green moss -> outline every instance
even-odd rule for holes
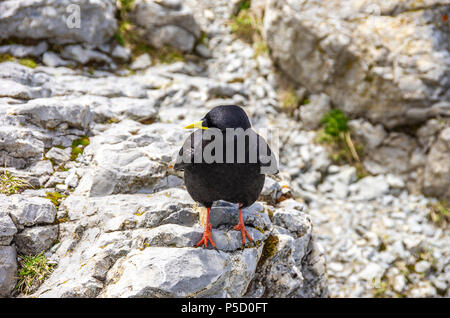
[[[58,209],[60,204],[63,199],[67,197],[67,195],[63,195],[57,192],[46,192],[46,198],[50,200],[54,205],[56,208],[57,209]]]
[[[25,188],[30,188],[31,186],[26,180],[14,176],[9,172],[5,170],[6,171],[0,171],[0,194],[12,195],[18,193],[22,192]]]
[[[266,232],[261,228],[256,226],[255,226],[254,228],[263,234]]]
[[[29,294],[38,288],[42,283],[50,274],[54,270],[55,264],[49,264],[47,258],[43,255],[43,251],[37,255],[33,256],[19,256],[19,265],[18,276],[19,280],[16,286],[16,290],[20,293],[25,295]]]
[[[209,39],[206,33],[207,32],[202,31],[198,40],[197,39],[197,44],[202,44],[206,46],[207,47],[209,46],[209,42],[208,44]]]
[[[85,136],[83,136],[77,139],[72,142],[72,147],[71,160],[76,160],[78,156],[79,155],[83,153],[85,147],[90,144],[90,142],[89,137]]]
[[[273,217],[274,211],[269,208],[268,211],[268,215],[270,220],[273,221]]]
[[[261,265],[262,264],[276,253],[277,245],[279,241],[278,237],[274,235],[270,235],[265,242],[260,260]]]
[[[7,54],[0,54],[0,63],[11,61],[14,61],[14,59],[11,55]]]
[[[37,67],[37,63],[32,59],[28,58],[22,58],[18,60],[19,64],[20,64],[27,67],[32,68],[33,68]]]
[[[9,54],[0,54],[0,63],[9,61],[12,62],[16,61],[16,62],[27,67],[33,68],[37,67],[37,64],[33,59],[29,58],[21,58],[16,60],[14,57]]]

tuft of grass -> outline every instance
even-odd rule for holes
[[[237,11],[236,15],[233,16],[228,23],[231,29],[231,32],[244,41],[248,43],[253,44],[254,53],[254,57],[264,54],[270,54],[270,50],[267,44],[264,40],[262,36],[263,22],[261,18],[254,15],[250,9],[251,5],[251,1],[247,0],[241,2]]]
[[[430,211],[428,216],[430,220],[438,226],[446,228],[450,222],[450,203],[447,201],[439,201],[441,202],[433,203],[429,205]]]
[[[22,192],[25,189],[31,187],[31,186],[26,180],[14,176],[9,172],[5,170],[6,171],[0,171],[0,194],[12,195],[18,193]]]
[[[291,115],[293,114],[294,110],[298,108],[300,104],[300,99],[297,95],[294,89],[292,87],[290,88],[284,89],[280,91],[279,98],[281,103],[282,109]]]
[[[249,43],[255,42],[256,38],[261,38],[261,29],[262,21],[251,13],[250,10],[241,10],[237,15],[233,17],[229,23],[231,30],[236,36]]]
[[[348,125],[348,118],[340,109],[333,109],[321,118],[322,127],[318,132],[316,136],[316,142],[327,146],[330,153],[330,157],[335,164],[348,164],[353,165],[356,169],[358,178],[361,178],[368,175],[368,174],[362,164],[360,159],[363,153],[363,147],[360,143],[356,143],[352,140],[350,131]]]
[[[42,252],[37,255],[33,256],[19,256],[19,265],[18,276],[19,280],[16,286],[16,290],[21,294],[27,295],[31,293],[36,290],[51,273],[55,269],[55,264],[49,264],[47,259]]]
[[[337,137],[348,132],[348,117],[339,109],[332,109],[329,113],[325,114],[321,120],[321,122],[324,126],[324,130],[326,134],[333,137]]]
[[[264,40],[260,39],[260,40],[255,41],[253,45],[254,51],[254,56],[257,57],[257,56],[265,54],[268,55],[270,54],[270,50],[267,44]]]
[[[46,196],[45,198],[49,199],[53,204],[56,208],[57,209],[59,209],[59,206],[62,200],[68,196],[66,195],[64,195],[57,192],[46,192]]]

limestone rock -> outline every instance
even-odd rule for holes
[[[330,98],[325,94],[318,95],[313,95],[309,97],[310,102],[307,104],[300,107],[300,118],[306,130],[307,129],[315,129],[320,126],[322,117],[331,109],[330,102]]]
[[[61,44],[86,42],[95,45],[100,45],[112,37],[117,28],[117,23],[115,17],[116,8],[113,0],[100,1],[80,0],[75,2],[68,0],[26,0],[24,1],[2,1],[0,4],[0,39],[16,38],[25,39],[45,39],[53,43]],[[74,19],[79,18],[78,24]]]
[[[17,232],[17,230],[14,224],[8,214],[5,213],[0,211],[0,246],[3,245],[8,245],[12,242],[13,237]]]
[[[448,46],[450,34],[441,19],[449,10],[448,1],[436,0],[428,1],[418,7],[413,1],[403,1],[399,4],[387,1],[348,1],[344,3],[336,0],[323,2],[315,1],[302,2],[285,0],[281,1],[269,0],[266,6],[264,25],[264,33],[273,57],[281,67],[293,80],[309,89],[313,93],[324,92],[343,110],[355,116],[365,116],[373,122],[381,123],[390,128],[404,124],[416,123],[447,112],[446,104],[450,98],[448,70],[450,65]]]
[[[441,131],[437,140],[432,146],[428,155],[425,167],[425,177],[423,189],[426,194],[440,197],[450,199],[450,128],[448,127]]]
[[[14,241],[17,247],[18,252],[22,254],[29,255],[34,255],[38,254],[42,251],[46,250],[52,246],[56,240],[58,235],[58,225],[48,225],[46,226],[37,226],[25,229],[19,233],[15,235]]]
[[[48,199],[37,197],[27,197],[19,195],[12,195],[7,205],[7,211],[18,228],[22,228],[25,226],[31,226],[39,224],[50,224],[54,222],[56,214],[55,206]]]
[[[135,2],[135,7],[131,15],[131,21],[139,28],[144,39],[154,47],[161,48],[168,45],[183,51],[192,51],[194,47],[196,39],[200,38],[200,28],[196,22],[190,9],[180,1],[166,1],[140,0]]]
[[[17,259],[16,251],[13,246],[0,246],[0,297],[8,297],[13,290],[16,284]]]

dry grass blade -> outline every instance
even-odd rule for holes
[[[5,170],[4,171],[0,171],[0,194],[12,195],[13,194],[19,193],[26,188],[28,188],[32,187],[26,180],[16,177],[15,177],[9,172]]]

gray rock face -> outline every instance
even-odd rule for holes
[[[22,231],[15,236],[14,241],[17,247],[18,252],[22,254],[29,255],[35,255],[41,252],[46,250],[52,246],[56,240],[58,235],[58,225],[49,225],[47,226],[36,226],[31,228],[27,228]]]
[[[89,156],[92,152],[93,162],[89,173],[84,176],[77,191],[89,192],[91,196],[99,196],[120,193],[132,193],[137,191],[151,193],[165,185],[162,179],[168,176],[167,169],[171,162],[173,155],[177,152],[184,133],[180,128],[167,124],[156,124],[149,126],[135,124],[131,126],[125,121],[91,139],[91,145],[86,148],[85,154]]]
[[[427,161],[425,167],[425,172],[424,185],[423,189],[425,193],[441,197],[446,199],[450,199],[450,127],[449,127],[442,130],[439,135],[437,141],[433,144],[427,157]]]
[[[160,247],[150,247],[141,252],[132,253],[117,262],[108,275],[106,282],[110,284],[100,296],[107,297],[211,297],[240,297],[245,291],[256,267],[257,249],[252,249],[235,255],[213,250],[199,250],[192,248],[177,249]],[[238,275],[233,275],[239,267]],[[120,279],[116,278],[120,271]],[[148,281],[140,278],[147,277]]]
[[[62,148],[52,147],[46,154],[46,158],[53,160],[54,163],[59,164],[64,163],[70,160],[71,158],[71,148],[61,149]]]
[[[323,282],[326,275],[325,264],[325,259],[321,247],[312,241],[311,236],[312,223],[307,215],[295,209],[281,209],[273,215],[274,223],[276,229],[267,242],[263,252],[263,257],[258,265],[255,279],[250,286],[247,296],[254,297],[324,297],[328,296],[328,291]],[[308,240],[308,244],[304,243]]]
[[[353,195],[353,200],[372,200],[378,198],[387,193],[389,189],[389,185],[385,179],[383,175],[374,177],[370,176],[364,178],[353,184],[348,188]]]
[[[319,127],[321,122],[322,117],[331,109],[330,102],[330,98],[325,94],[318,95],[314,95],[310,96],[310,103],[306,105],[301,106],[300,111],[300,118],[303,124],[305,129],[315,129]]]
[[[102,63],[112,64],[112,60],[109,56],[105,54],[89,48],[86,48],[80,45],[68,45],[64,47],[61,53],[61,56],[66,59],[73,60],[81,64],[86,64],[90,62],[104,62]]]
[[[28,103],[12,109],[15,114],[23,116],[25,120],[42,127],[53,129],[63,123],[65,123],[74,128],[79,128],[83,130],[88,130],[92,117],[89,107],[72,101],[66,100],[40,99],[35,99]]]
[[[80,0],[75,1],[65,0],[26,0],[24,1],[2,1],[0,4],[0,39],[16,38],[33,39],[44,39],[50,42],[60,44],[85,42],[94,45],[100,45],[112,37],[118,27],[115,18],[116,11],[115,2],[111,0],[102,1]],[[75,21],[79,12],[79,22]]]
[[[0,212],[0,246],[3,245],[9,245],[11,242],[13,238],[14,234],[16,234],[17,230],[9,215],[1,211]]]
[[[38,45],[34,46],[27,46],[18,44],[14,44],[2,46],[0,48],[0,54],[4,54],[7,53],[19,58],[29,56],[39,56],[46,52],[48,48],[48,44],[45,42],[41,42]]]
[[[12,219],[18,228],[22,228],[26,226],[31,226],[39,224],[50,224],[54,222],[56,214],[55,206],[48,199],[37,197],[26,197],[18,195],[15,195],[10,197],[6,210],[10,215]]]
[[[17,168],[23,168],[29,165],[30,161],[42,159],[44,149],[44,143],[36,137],[32,130],[24,128],[19,128],[12,126],[4,126],[0,128],[0,140],[2,141],[0,144],[0,164],[3,166],[11,166]]]
[[[203,219],[204,211],[199,213],[194,203],[185,190],[172,188],[149,195],[143,194],[124,194],[90,197],[83,195],[72,195],[62,203],[58,217],[65,217],[68,221],[60,224],[60,244],[56,245],[52,257],[59,265],[48,280],[40,287],[35,296],[44,297],[242,297],[256,278],[255,273],[266,241],[276,225],[279,231],[291,233],[283,227],[288,223],[295,238],[295,251],[289,259],[296,262],[296,271],[307,273],[308,262],[313,262],[311,255],[311,221],[301,212],[294,209],[283,212],[276,218],[284,221],[272,223],[268,215],[270,207],[264,204],[257,203],[243,210],[244,221],[257,246],[247,242],[247,247],[242,250],[240,233],[232,228],[238,222],[237,205],[219,202],[212,209],[213,239],[217,244],[217,249],[192,248],[202,237],[203,227],[197,222]],[[294,276],[288,284],[295,284],[295,291],[280,293],[286,296],[316,296],[325,295],[325,272],[323,267],[314,275],[321,283],[313,282],[308,278],[301,280]],[[283,271],[277,271],[273,277],[272,285],[267,286],[267,293],[276,288],[282,289],[286,282],[280,281]]]
[[[11,246],[0,246],[0,297],[8,297],[13,290],[15,286],[16,282],[17,260],[17,256],[15,248]]]
[[[135,2],[135,8],[131,15],[131,21],[140,29],[140,33],[146,41],[154,47],[161,48],[168,45],[183,51],[192,51],[194,47],[196,39],[200,38],[200,28],[196,22],[190,9],[180,1],[165,1],[139,0]]]
[[[373,122],[381,123],[390,128],[406,123],[421,122],[430,117],[448,113],[447,103],[450,97],[448,68],[450,61],[448,50],[450,34],[441,19],[449,10],[448,1],[435,0],[426,2],[417,9],[413,2],[406,1],[399,4],[387,1],[348,1],[344,4],[337,0],[324,2],[310,1],[305,2],[268,0],[266,7],[264,25],[264,34],[273,56],[285,72],[295,81],[305,86],[312,92],[325,92],[339,107],[355,116],[365,116]],[[421,54],[415,54],[420,47]]]

